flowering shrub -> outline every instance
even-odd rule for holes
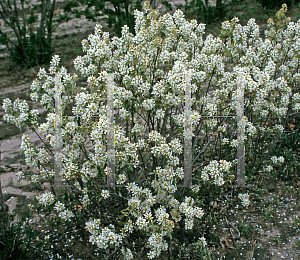
[[[211,34],[203,41],[205,26],[194,21],[187,22],[179,9],[173,15],[167,14],[158,19],[158,10],[151,10],[148,1],[144,6],[145,13],[136,10],[135,38],[128,30],[128,26],[123,26],[121,38],[114,37],[110,41],[108,32],[103,32],[100,24],[95,27],[95,34],[82,41],[83,49],[87,54],[74,60],[75,69],[87,78],[88,88],[76,87],[77,75],[70,76],[64,67],[58,68],[60,58],[56,54],[52,59],[49,71],[62,73],[62,98],[63,111],[73,97],[69,95],[76,93],[72,109],[73,116],[62,118],[62,153],[55,158],[62,161],[61,175],[66,186],[64,196],[57,196],[53,186],[51,192],[36,197],[41,205],[45,206],[62,220],[73,223],[79,228],[85,228],[90,234],[89,241],[103,250],[103,257],[117,259],[121,254],[127,259],[147,257],[151,259],[160,256],[162,252],[168,250],[171,256],[176,256],[179,245],[193,244],[205,246],[206,242],[201,229],[201,220],[205,214],[203,201],[207,195],[207,186],[218,188],[229,183],[236,163],[235,152],[237,143],[234,124],[224,124],[224,118],[217,118],[201,120],[201,116],[235,115],[237,102],[237,74],[245,73],[245,93],[249,98],[246,102],[244,117],[247,173],[255,167],[257,173],[263,157],[268,146],[261,141],[270,138],[270,133],[279,136],[291,111],[299,111],[299,94],[295,86],[299,80],[297,51],[300,23],[289,23],[286,30],[275,28],[270,20],[264,43],[259,37],[259,29],[253,18],[244,27],[238,24],[238,18],[223,22],[220,38],[214,38]],[[41,68],[37,78],[32,84],[31,100],[40,101],[48,111],[47,123],[39,125],[36,111],[29,112],[26,105],[17,101],[13,106],[9,99],[4,99],[5,119],[21,127],[26,124],[44,134],[53,148],[57,139],[52,132],[55,124],[54,101],[54,77],[49,75]],[[105,138],[108,134],[106,107],[106,85],[109,71],[115,74],[115,93],[114,105],[117,110],[116,119],[122,123],[115,126],[116,183],[123,186],[109,190],[99,186],[104,184],[107,171],[106,163]],[[185,77],[188,70],[192,71],[192,127],[193,177],[193,187],[186,189],[178,189],[184,177],[183,134],[185,119],[182,107],[185,99]],[[25,150],[26,164],[40,169],[40,178],[46,178],[52,185],[54,176],[46,154],[54,156],[50,148],[46,150],[33,148],[28,137],[24,134],[21,148]],[[217,133],[218,137],[211,149],[199,152],[208,140],[208,132]],[[249,206],[249,197],[245,194],[239,196],[244,206]],[[95,151],[86,149],[88,136]],[[207,91],[214,87],[213,96],[209,96]],[[17,174],[22,179],[22,173]],[[33,181],[38,181],[35,175]]]

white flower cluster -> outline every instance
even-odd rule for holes
[[[271,157],[272,162],[275,164],[278,162],[283,163],[284,161],[284,157],[282,156],[278,157],[275,156]]]
[[[51,61],[50,60],[50,65],[49,72],[51,73],[55,73],[57,68],[59,64],[60,59],[58,55],[54,55]]]
[[[36,127],[38,123],[37,118],[38,114],[39,116],[38,110],[34,109],[30,111],[29,110],[28,104],[24,101],[20,102],[19,98],[16,99],[12,105],[12,103],[10,99],[6,98],[3,101],[3,107],[6,113],[3,118],[6,121],[14,124],[21,129],[21,128],[25,126],[25,123],[30,122],[33,127]]]
[[[92,162],[90,161],[86,161],[88,162],[83,163],[83,168],[79,171],[82,173],[82,177],[86,179],[87,181],[89,178],[93,178],[97,176],[98,174],[97,168],[95,167],[94,166]]]
[[[55,203],[54,209],[58,212],[63,212],[61,211],[65,210],[65,205],[59,201]]]
[[[189,197],[185,197],[185,201],[181,203],[179,207],[179,211],[186,215],[185,224],[185,229],[188,230],[192,229],[194,224],[194,216],[198,218],[202,218],[204,214],[204,211],[200,208],[196,206],[192,205],[194,204],[194,199]]]
[[[90,221],[86,223],[86,227],[88,231],[92,234],[90,237],[89,242],[93,243],[91,244],[96,244],[99,248],[106,249],[110,246],[119,246],[122,242],[123,237],[122,236],[115,233],[115,228],[113,225],[109,225],[109,227],[100,228],[100,221],[99,219],[95,219]]]
[[[264,170],[268,172],[271,172],[273,169],[274,168],[270,165],[266,165],[268,166],[264,167]]]
[[[202,245],[203,245],[204,248],[207,244],[205,237],[201,237],[201,239],[200,237],[198,242]]]
[[[81,200],[81,202],[87,205],[91,204],[90,203],[90,199],[88,195],[89,194],[84,194]]]
[[[21,171],[20,171],[16,174],[18,178],[18,182],[25,178],[25,176],[23,172]]]
[[[151,212],[151,208],[156,202],[156,196],[153,196],[151,190],[147,188],[143,189],[144,188],[139,187],[134,183],[130,183],[126,185],[127,190],[132,194],[132,196],[128,201],[128,206],[133,209],[132,210],[132,215],[137,218],[141,216],[143,212],[147,213]]]
[[[32,146],[29,139],[28,135],[23,135],[22,138],[21,149],[24,150],[26,164],[30,167],[37,167],[38,165],[38,158],[39,156],[42,160],[43,161],[47,161],[47,158],[44,157],[45,153],[43,149],[40,149],[40,152],[38,156],[38,154]]]
[[[131,219],[130,218],[121,230],[121,234],[124,236],[126,236],[126,233],[132,233],[134,228],[134,227],[133,223]]]
[[[172,166],[168,165],[164,170],[160,166],[156,168],[155,172],[158,176],[158,180],[153,180],[151,184],[152,186],[156,191],[158,193],[157,198],[160,201],[165,201],[166,197],[165,193],[173,194],[177,189],[177,187],[174,181],[177,177],[181,179],[183,179],[184,174],[183,171],[182,167],[178,168],[174,171]]]
[[[161,109],[158,109],[156,112],[155,118],[156,117],[158,119],[162,119],[164,117],[165,113],[166,112]]]
[[[169,215],[166,211],[166,208],[163,206],[161,206],[158,210],[157,209],[155,213],[156,219],[156,221],[162,228],[161,234],[164,236],[165,234],[166,236],[168,232],[172,232],[174,227],[174,221],[173,221],[169,219]]]
[[[222,145],[227,144],[229,144],[229,139],[227,138],[223,138],[222,141]]]
[[[127,176],[124,174],[119,174],[118,177],[117,184],[120,185],[124,184],[127,179]]]
[[[213,179],[213,183],[219,186],[221,186],[225,183],[223,179],[223,174],[224,172],[228,172],[232,165],[232,163],[224,160],[220,160],[219,162],[215,160],[211,161],[210,161],[209,165],[205,166],[202,172],[202,174],[201,176],[204,181],[208,181],[211,177]]]
[[[40,175],[43,177],[47,178],[48,179],[52,179],[50,178],[54,177],[55,172],[52,170],[45,169],[47,170],[43,169],[40,171]]]
[[[155,105],[155,101],[152,99],[146,99],[148,100],[144,100],[143,105],[146,110],[152,110]]]
[[[71,211],[67,209],[68,210],[65,210],[61,212],[60,212],[58,216],[63,220],[66,221],[70,221],[72,217],[75,217],[74,213]]]
[[[36,196],[36,200],[37,199],[39,203],[43,204],[45,206],[53,204],[55,202],[54,195],[52,193],[48,192],[49,193],[45,193],[38,196]]]
[[[133,255],[130,249],[128,248],[127,247],[125,252],[125,249],[122,247],[121,251],[124,256],[126,260],[128,259],[129,260],[133,259]]]
[[[110,190],[102,190],[101,195],[104,199],[106,199],[110,196],[109,191]]]
[[[246,207],[248,207],[250,205],[249,194],[239,194],[238,196],[241,200],[242,205]]]
[[[39,176],[35,174],[34,173],[31,177],[31,182],[35,183],[35,184],[39,183]]]
[[[141,216],[139,217],[138,218],[136,222],[136,226],[140,229],[142,229],[146,227],[147,225],[147,220]]]
[[[134,133],[138,133],[136,134],[140,135],[145,131],[144,126],[141,125],[137,123],[135,123],[135,124],[131,131]]]
[[[148,242],[151,248],[151,251],[147,253],[148,257],[151,259],[155,258],[155,257],[160,255],[162,250],[163,251],[164,251],[168,249],[168,245],[164,239],[163,241],[163,238],[161,234],[155,233],[153,234],[152,234],[148,240]]]

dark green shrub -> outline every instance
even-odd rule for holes
[[[0,27],[0,44],[6,45],[13,63],[21,65],[23,67],[29,68],[33,66],[48,63],[54,50],[51,45],[51,39],[52,35],[61,23],[71,20],[70,14],[77,11],[72,9],[76,5],[76,1],[68,0],[64,1],[64,13],[59,15],[58,17],[54,17],[56,0],[38,1],[30,5],[31,0],[26,1],[22,0],[16,2],[21,2],[21,9],[16,3],[11,5],[11,0],[0,0],[0,19],[3,20],[4,24],[13,30],[16,40],[13,40],[8,37],[7,32],[4,32]],[[33,25],[39,23],[39,27],[35,28],[36,31],[33,32]],[[39,14],[42,17],[38,20]]]
[[[73,11],[78,19],[83,15],[90,21],[94,22],[103,20],[109,28],[113,28],[114,32],[117,37],[121,37],[122,28],[125,24],[129,27],[129,31],[134,35],[135,35],[134,25],[135,26],[134,10],[142,11],[142,6],[144,1],[140,0],[133,1],[127,0],[112,0],[108,1],[100,0],[78,0],[80,4],[76,2],[72,7],[77,7],[81,5],[86,5],[87,7],[82,11],[77,9]],[[172,6],[170,3],[171,1],[163,0],[159,2],[166,7],[166,12],[172,11]],[[150,0],[150,4],[153,9],[157,9],[158,3],[154,0]],[[176,5],[177,8],[183,5]],[[109,7],[113,5],[113,9]],[[109,17],[103,17],[107,15]],[[66,9],[63,10],[66,11]]]
[[[231,7],[240,4],[246,0],[233,0],[229,2],[227,0],[227,2],[223,0],[217,0],[216,2],[216,6],[211,6],[208,4],[209,0],[205,0],[205,4],[202,0],[193,0],[189,2],[188,0],[185,0],[185,6],[183,7],[182,5],[176,7],[182,8],[187,18],[192,19],[196,19],[198,23],[200,23],[211,24],[219,21],[225,18],[227,14]]]
[[[37,231],[32,229],[28,221],[32,215],[30,213],[27,217],[23,216],[19,222],[11,224],[6,231],[5,239],[0,239],[0,260],[26,260],[39,259],[43,259],[41,252],[38,248],[31,246],[33,240],[37,235]],[[11,223],[14,219],[16,215],[17,210],[15,209],[12,214],[9,215],[9,222]],[[22,227],[22,222],[26,221],[25,226],[23,231]]]
[[[294,4],[296,4],[300,2],[299,0],[256,0],[256,2],[261,4],[262,6],[268,10],[276,9],[281,8],[282,4],[286,3],[288,8],[289,8]]]
[[[30,38],[26,37],[25,36],[23,45],[19,44],[13,48],[12,52],[10,52],[10,58],[12,62],[26,68],[27,69],[37,65],[48,63],[51,61],[52,54],[55,52],[51,44],[44,36],[36,36],[31,30],[30,34]]]

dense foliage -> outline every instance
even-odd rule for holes
[[[255,0],[259,3],[265,8],[270,10],[271,9],[277,9],[281,7],[283,5],[281,4],[286,4],[288,8],[289,8],[293,7],[291,6],[300,2],[299,0]]]

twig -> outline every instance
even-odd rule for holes
[[[231,223],[231,225],[238,233],[238,238],[240,238],[240,233],[238,229],[233,225]]]
[[[223,210],[229,206],[228,202],[227,205],[223,207],[222,208],[220,212],[220,214]]]
[[[226,222],[228,226],[230,233],[231,234],[234,246],[236,247],[235,241],[232,233],[228,222],[227,218],[225,217]]]
[[[50,148],[44,141],[36,131],[34,129],[34,131],[38,136],[44,144],[46,147],[50,152],[53,157],[54,155]]]
[[[225,247],[222,243],[220,239],[220,243],[223,249],[224,247],[225,249]]]

